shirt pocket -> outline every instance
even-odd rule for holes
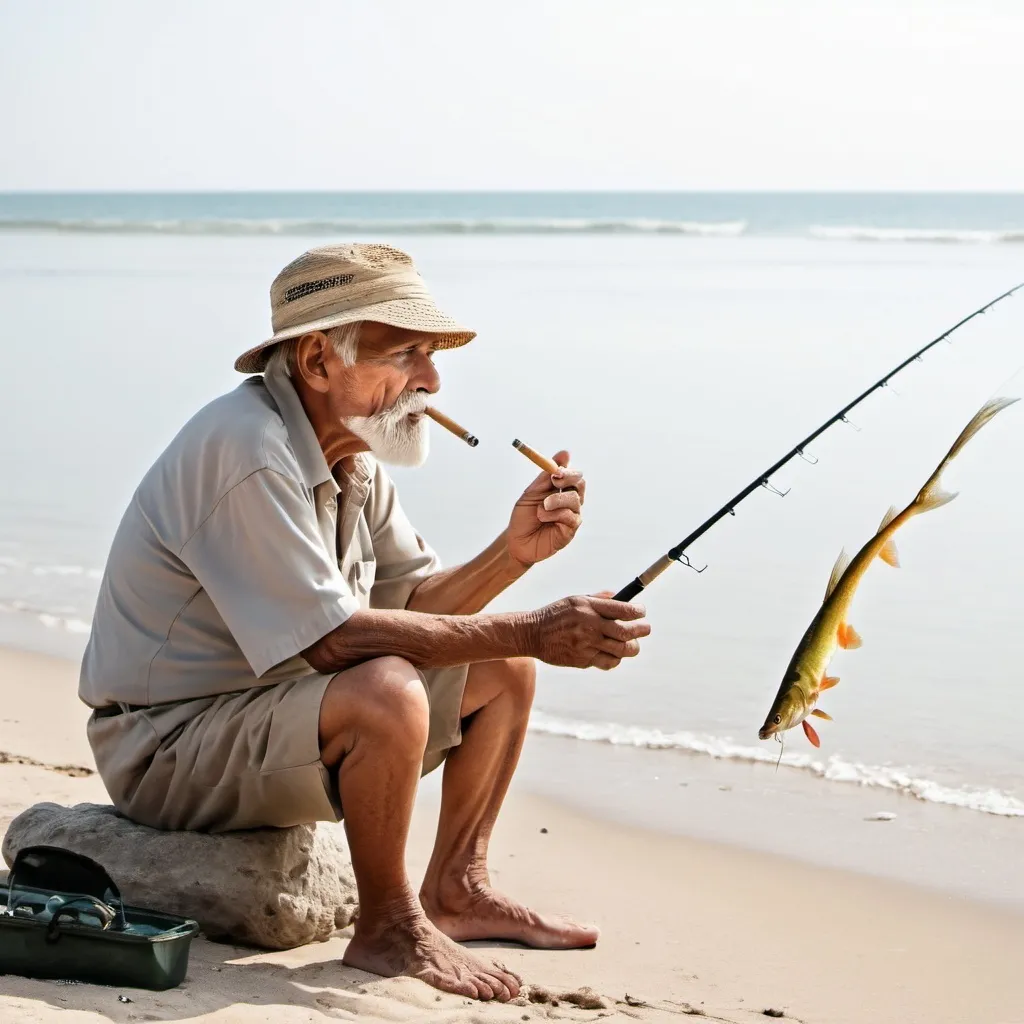
[[[375,581],[375,574],[376,564],[374,559],[365,561],[356,561],[352,563],[351,572],[351,584],[354,593],[362,608],[368,608],[370,603],[370,593]]]

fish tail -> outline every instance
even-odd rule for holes
[[[948,492],[941,489],[941,475],[947,466],[984,425],[988,423],[998,412],[1017,401],[1017,398],[997,398],[989,401],[983,406],[962,431],[948,452],[925,484],[918,493],[908,510],[913,514],[920,514],[940,507],[950,502],[957,496],[957,492]]]

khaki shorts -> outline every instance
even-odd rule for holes
[[[116,808],[131,820],[160,829],[218,832],[268,826],[284,827],[321,820],[337,821],[343,816],[335,778],[320,760],[318,727],[321,701],[332,676],[313,674],[298,680],[211,697],[131,709],[116,706],[95,710],[86,728],[101,777]],[[466,666],[420,672],[430,704],[430,726],[422,773],[438,768],[451,748],[461,743],[460,712],[468,670]]]

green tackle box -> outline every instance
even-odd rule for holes
[[[57,847],[37,846],[21,849],[11,868],[5,889],[0,882],[0,975],[5,974],[158,990],[176,987],[185,977],[191,940],[199,933],[199,925],[193,920],[123,905],[117,888],[101,865],[83,856]]]

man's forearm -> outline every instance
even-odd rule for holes
[[[406,606],[407,610],[445,615],[465,616],[479,612],[512,583],[526,572],[527,566],[516,561],[509,555],[504,532],[479,555],[463,565],[436,573],[423,580],[412,593]]]
[[[369,659],[390,655],[403,658],[418,668],[438,668],[533,654],[533,616],[529,613],[448,616],[401,610],[358,610],[345,622],[302,653],[307,662],[317,671],[325,674],[338,672]]]

